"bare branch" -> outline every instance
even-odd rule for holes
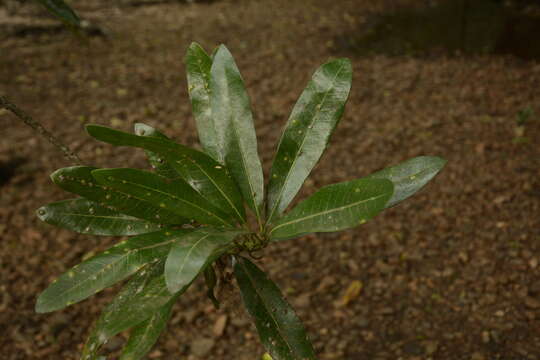
[[[41,124],[15,105],[4,96],[0,95],[0,108],[4,108],[10,111],[17,117],[37,132],[44,137],[52,144],[61,150],[65,157],[70,161],[78,165],[82,163],[80,159],[75,153],[70,150],[68,146],[64,144],[41,125]]]

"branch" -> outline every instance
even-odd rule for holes
[[[41,124],[15,105],[8,100],[5,96],[0,95],[0,108],[4,108],[10,111],[17,117],[37,132],[44,137],[52,144],[61,150],[64,155],[69,161],[73,162],[78,165],[82,163],[82,162],[78,156],[70,150],[68,146],[64,144],[57,138],[44,128]]]

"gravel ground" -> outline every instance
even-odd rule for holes
[[[115,148],[91,140],[82,130],[85,123],[101,123],[129,131],[136,121],[158,127],[179,142],[198,147],[187,94],[183,56],[191,40],[210,48],[224,42],[235,56],[251,97],[264,167],[267,173],[275,145],[288,114],[313,71],[330,57],[349,56],[355,69],[353,87],[346,111],[329,148],[297,199],[304,198],[322,185],[352,179],[417,155],[436,155],[448,159],[448,167],[420,193],[359,228],[339,233],[311,235],[268,248],[259,264],[270,272],[305,322],[320,359],[430,359],[503,360],[540,359],[540,63],[499,56],[457,57],[358,56],[339,48],[334,39],[361,29],[371,15],[384,11],[396,1],[373,2],[316,0],[233,0],[204,4],[170,4],[118,8],[81,5],[81,13],[106,30],[108,37],[91,37],[86,43],[66,32],[35,34],[24,36],[0,35],[0,93],[7,95],[71,146],[87,164],[110,167],[119,166],[146,167],[142,152]],[[79,262],[86,253],[106,248],[118,239],[81,236],[40,223],[34,214],[36,207],[70,196],[53,186],[47,174],[68,164],[56,150],[10,114],[0,111],[0,165],[10,171],[0,190],[0,359],[76,359],[91,325],[117,288],[108,290],[60,312],[38,315],[33,312],[35,299],[53,278]],[[168,329],[150,355],[150,359],[259,359],[264,352],[246,314],[238,308],[238,295],[223,293],[225,305],[217,312],[205,297],[203,284],[197,283],[179,302]],[[344,304],[342,299],[349,285],[361,281],[361,294]],[[522,126],[517,125],[517,112],[531,106],[537,113]],[[126,334],[107,343],[106,351],[117,355]]]

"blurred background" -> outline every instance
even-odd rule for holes
[[[96,122],[130,132],[137,121],[154,126],[185,145],[199,147],[187,93],[183,56],[192,40],[201,43],[208,51],[223,42],[233,52],[251,97],[261,156],[267,174],[283,124],[314,70],[330,58],[349,57],[354,67],[353,87],[346,111],[328,149],[297,199],[302,199],[325,184],[353,179],[420,154],[446,157],[448,166],[420,193],[359,228],[335,234],[317,234],[269,247],[258,264],[267,269],[305,322],[320,359],[471,359],[540,359],[540,2],[531,0],[379,0],[226,0],[204,1],[145,0],[92,0],[68,2],[83,20],[82,35],[74,34],[34,1],[0,0],[0,91],[69,145],[90,166],[148,168],[142,151],[108,146],[88,138],[83,125]],[[57,168],[71,165],[60,152],[10,113],[0,109],[0,359],[76,359],[94,320],[119,287],[110,289],[60,312],[37,315],[33,309],[36,297],[50,281],[94,251],[108,247],[119,239],[79,235],[38,222],[34,211],[43,204],[71,197],[54,186],[47,176]],[[148,358],[152,359],[259,359],[264,352],[237,295],[222,296],[225,305],[217,311],[204,295],[204,284],[197,282],[177,304],[170,326]],[[125,339],[125,333],[106,344],[105,352],[115,359]],[[346,291],[360,284],[360,292]]]

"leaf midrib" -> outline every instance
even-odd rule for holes
[[[198,167],[201,172],[210,180],[213,185],[225,199],[238,215],[241,220],[245,221],[244,217],[241,215],[236,206],[223,190],[217,184],[211,176],[194,160],[191,157],[187,156],[186,158],[190,161],[197,167]]]
[[[356,202],[349,204],[336,208],[309,215],[304,217],[295,219],[278,225],[272,229],[270,233],[272,233],[276,230],[284,226],[304,221],[310,219],[314,217],[321,216],[343,210],[352,207],[359,205],[365,202],[371,201],[387,195],[387,193],[383,193],[383,194]]]
[[[190,256],[193,251],[193,249],[197,247],[201,241],[202,241],[207,238],[212,234],[208,233],[207,233],[199,239],[194,243],[192,245],[189,249],[187,253],[183,258],[182,261],[181,266],[178,271],[178,274],[181,274],[183,271],[187,262],[187,260]]]
[[[122,179],[122,181],[126,181],[126,183],[151,191],[156,192],[170,198],[175,199],[192,206],[195,207],[204,213],[206,213],[219,220],[224,224],[227,225],[231,225],[231,224],[217,215],[207,209],[202,208],[194,203],[187,201],[189,200],[183,199],[178,197],[173,194],[164,192],[160,190],[157,188],[153,188],[146,186],[142,184],[135,183],[128,180]],[[180,215],[178,216],[182,216],[184,215]]]
[[[110,265],[111,268],[116,266],[120,262],[126,260],[129,256],[142,250],[154,248],[166,245],[177,240],[176,236],[175,238],[168,240],[164,242],[151,245],[139,248],[132,249],[127,252],[122,252],[118,249],[117,255],[122,255],[115,260],[115,261],[108,263],[101,268],[98,272],[92,274],[92,277],[96,275],[96,278],[102,274],[107,268]],[[73,286],[60,293],[58,296],[61,296],[78,288],[82,285],[86,283],[91,280],[90,276],[78,282]],[[140,268],[146,264],[142,264],[136,271],[140,269]]]
[[[264,298],[260,293],[255,284],[254,280],[246,269],[246,267],[242,262],[242,267],[244,268],[244,272],[248,278],[254,291],[262,302],[267,313],[270,317],[274,323],[277,330],[282,340],[287,346],[289,350],[292,354],[300,355],[300,359],[301,358],[301,354],[296,353],[291,345],[286,339],[280,326],[277,320],[269,309],[269,307]]]

